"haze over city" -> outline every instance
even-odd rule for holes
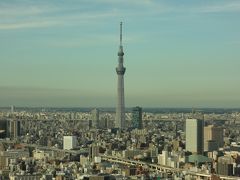
[[[119,42],[119,22],[123,20],[124,65],[127,69],[125,75],[125,95],[126,107],[138,105],[145,107],[239,107],[240,99],[240,73],[239,69],[240,45],[240,2],[235,0],[189,1],[135,0],[116,0],[45,1],[26,0],[22,1],[12,1],[2,0],[0,6],[0,106],[50,106],[71,107],[75,106],[86,107],[112,107],[116,106],[117,88],[117,76],[115,70],[117,63],[117,54]]]

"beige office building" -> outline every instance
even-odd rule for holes
[[[218,150],[218,148],[223,146],[224,145],[223,136],[223,129],[222,127],[212,126],[214,125],[210,125],[205,127],[204,128],[204,151],[209,151]]]

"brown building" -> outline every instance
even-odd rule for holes
[[[204,151],[209,151],[218,150],[218,148],[223,146],[224,145],[223,136],[223,129],[222,127],[218,127],[211,125],[204,127]]]

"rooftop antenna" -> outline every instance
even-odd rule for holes
[[[122,46],[122,22],[120,22],[120,46]]]

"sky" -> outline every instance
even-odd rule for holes
[[[231,108],[240,106],[240,5],[240,0],[204,0],[200,1],[194,0],[70,0],[43,0],[39,1],[33,0],[0,0],[0,106],[18,106],[79,107],[115,107],[117,100],[117,75],[115,71],[118,61],[117,53],[119,44],[119,23],[123,21],[123,37],[125,75],[125,102],[127,107],[137,106],[148,107],[216,107]]]

